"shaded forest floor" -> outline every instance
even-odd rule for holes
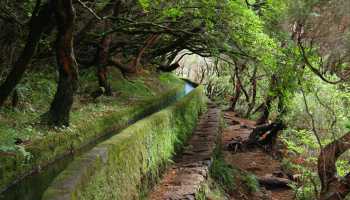
[[[241,171],[244,171],[253,174],[257,177],[262,177],[264,176],[282,172],[282,168],[281,163],[263,150],[258,148],[235,152],[230,151],[224,148],[223,151],[225,162],[235,168],[237,168]],[[260,200],[264,199],[281,200],[290,200],[294,199],[294,194],[292,190],[287,188],[282,188],[267,190],[261,186],[258,191],[254,192],[249,191],[243,184],[239,184],[240,180],[236,180],[236,186],[235,191],[230,194],[232,200]],[[244,140],[248,138],[251,132],[255,126],[255,122],[250,120],[243,119],[238,117],[232,112],[226,112],[224,116],[227,126],[223,131],[222,138],[222,142],[224,147],[225,147],[231,142],[233,138],[240,138]]]

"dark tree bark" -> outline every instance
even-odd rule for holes
[[[158,41],[160,37],[160,34],[151,34],[147,39],[144,46],[140,49],[137,55],[134,60],[133,59],[132,65],[136,72],[137,71],[138,71],[141,64],[141,61],[145,54],[147,49],[153,47]]]
[[[265,103],[263,105],[262,109],[262,113],[259,119],[257,120],[256,124],[259,125],[265,124],[269,122],[268,121],[270,113],[271,106],[272,102],[275,98],[273,96],[269,95],[268,96],[266,99]]]
[[[109,55],[109,51],[112,39],[111,35],[107,35],[102,38],[98,53],[98,58],[97,73],[98,77],[99,85],[101,88],[104,88],[104,94],[108,96],[112,96],[112,92],[110,84],[108,82],[108,70],[107,66],[108,66]],[[108,26],[108,24],[104,25],[107,26]]]
[[[98,97],[100,95],[104,94],[108,96],[112,96],[112,90],[110,85],[108,82],[108,72],[109,56],[111,45],[112,39],[112,35],[110,34],[106,34],[102,39],[100,43],[100,44],[97,57],[98,57],[97,69],[97,73],[100,89],[92,94],[94,98]],[[109,2],[113,7],[113,14],[114,18],[119,16],[121,11],[121,7],[123,6],[123,2],[120,0],[113,0]],[[104,26],[105,31],[108,31],[112,26],[111,22],[108,20],[106,20]],[[109,5],[108,5],[103,9],[105,10],[109,9]],[[101,88],[103,88],[103,91],[101,91]],[[114,1],[114,6],[113,3],[113,1]]]
[[[245,116],[248,117],[254,108],[254,107],[256,103],[257,87],[257,68],[258,70],[257,66],[255,66],[252,78],[251,79],[252,90],[251,93],[251,101],[248,106],[248,109]]]
[[[37,2],[36,9],[34,9],[30,23],[30,30],[25,47],[24,48],[19,57],[13,66],[11,71],[7,77],[5,81],[0,87],[0,108],[19,82],[23,76],[25,71],[30,63],[36,51],[36,49],[42,35],[45,31],[47,27],[49,27],[52,22],[52,6],[50,1],[42,6],[40,5],[41,1],[39,0]]]
[[[350,173],[343,177],[338,177],[337,173],[336,162],[339,157],[348,150],[350,149],[350,133],[348,133],[339,139],[332,142],[322,149],[320,155],[318,159],[318,171],[321,182],[321,189],[320,200],[343,200],[350,192]]]
[[[171,72],[179,68],[180,66],[178,62],[174,63],[170,65],[167,66],[161,65],[157,68],[157,70],[165,72]]]
[[[249,96],[246,90],[244,89],[243,84],[240,78],[240,74],[247,68],[247,65],[245,64],[238,64],[235,60],[235,66],[236,64],[235,70],[234,79],[233,77],[235,84],[235,90],[233,98],[231,99],[231,103],[230,110],[235,111],[236,106],[241,95],[243,93],[246,98],[246,101],[249,102]]]
[[[99,20],[95,17],[91,17],[91,18],[81,30],[79,30],[75,37],[75,44],[78,44],[86,37],[87,33],[97,25]],[[121,4],[121,0],[110,0],[106,5],[101,11],[97,13],[99,17],[100,16],[106,16],[111,15],[114,11],[115,13],[115,8],[120,6]]]
[[[142,62],[141,61],[144,57],[146,53],[146,49],[147,50],[155,45],[158,41],[161,35],[159,34],[150,34],[152,35],[148,36],[145,42],[144,46],[143,46],[138,50],[137,54],[132,56],[132,58],[125,62],[125,58],[120,52],[111,59],[109,61],[110,64],[115,66],[121,70],[123,74],[134,74],[139,72],[142,66]]]
[[[239,99],[241,95],[241,87],[240,82],[237,78],[235,81],[235,92],[233,98],[231,100],[230,110],[235,111],[236,106]]]
[[[239,78],[240,71],[237,63],[236,62],[235,73],[233,77],[234,80],[233,81],[235,84],[235,89],[234,94],[230,101],[231,101],[230,109],[231,111],[235,111],[236,106],[239,99],[241,95],[242,91],[242,87],[241,82]]]
[[[56,44],[56,53],[59,72],[59,80],[56,93],[49,112],[49,124],[57,126],[69,126],[69,118],[70,112],[73,102],[73,96],[77,88],[78,74],[77,66],[74,54],[73,45],[73,35],[75,19],[75,12],[74,8],[72,4],[72,0],[55,0],[55,11],[57,23],[58,30]]]
[[[17,89],[16,89],[13,91],[11,103],[13,108],[17,107],[19,100],[19,95]]]
[[[286,128],[285,124],[284,123],[280,121],[276,121],[276,122],[270,124],[260,125],[256,127],[250,135],[248,140],[246,143],[246,145],[256,145],[254,144],[266,145],[273,149],[275,143],[277,138],[278,132]]]
[[[155,49],[152,53],[151,51],[151,56],[154,58],[160,56],[166,55],[171,52],[179,52],[184,49],[186,49],[186,43],[187,43],[195,36],[193,35],[199,33],[203,32],[204,28],[204,26],[200,26],[202,27],[197,27],[193,28],[190,32],[192,34],[185,34],[179,37],[173,42],[171,43],[167,46]]]
[[[265,124],[268,123],[269,116],[272,103],[277,97],[282,98],[280,92],[276,90],[276,87],[278,83],[278,79],[276,75],[274,73],[271,78],[270,87],[266,100],[262,107],[262,114],[259,119],[258,119],[256,124],[259,125]],[[279,94],[276,94],[277,93]]]

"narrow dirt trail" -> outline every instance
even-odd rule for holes
[[[242,152],[233,152],[226,149],[223,150],[226,163],[239,168],[242,170],[253,173],[258,177],[262,177],[268,175],[279,173],[282,171],[281,164],[278,160],[273,159],[272,157],[261,149],[255,148],[257,149],[246,150]],[[228,125],[223,131],[222,138],[222,143],[224,147],[228,145],[232,140],[234,138],[240,138],[243,140],[247,139],[249,135],[255,126],[255,122],[250,120],[240,118],[235,116],[235,113],[231,112],[226,112],[224,115],[225,120]],[[269,189],[266,191],[264,191],[265,195],[263,198],[261,194],[244,194],[244,192],[238,191],[230,198],[233,200],[259,200],[263,199],[280,200],[294,200],[294,195],[292,190],[287,188],[279,188],[277,189]]]

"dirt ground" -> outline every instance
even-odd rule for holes
[[[261,176],[270,175],[274,173],[282,171],[281,165],[279,161],[275,159],[263,150],[258,148],[250,150],[246,150],[242,152],[235,152],[224,150],[224,156],[227,163],[240,169],[254,174],[257,176]],[[235,113],[231,112],[226,112],[224,116],[226,121],[228,125],[223,131],[222,144],[223,142],[224,147],[228,145],[233,138],[240,138],[243,140],[247,139],[250,133],[255,126],[255,122],[250,120],[240,118],[235,116]],[[277,189],[267,190],[262,189],[262,191],[256,194],[250,194],[245,191],[241,186],[236,193],[232,195],[232,200],[236,199],[253,200],[271,199],[272,200],[293,200],[294,196],[293,191],[287,188],[281,188]]]

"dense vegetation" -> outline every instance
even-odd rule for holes
[[[232,110],[245,117],[256,119],[259,125],[277,125],[285,131],[278,135],[287,149],[283,152],[285,167],[302,175],[298,184],[294,185],[296,197],[300,199],[344,199],[350,191],[350,157],[346,152],[350,147],[350,134],[346,132],[350,128],[348,107],[350,102],[349,88],[350,46],[350,2],[346,0],[186,0],[176,1],[156,0],[105,0],[101,1],[65,0],[20,0],[20,1],[0,1],[0,81],[0,139],[0,156],[7,156],[14,151],[21,151],[26,154],[23,144],[29,141],[28,134],[18,134],[19,129],[44,135],[48,130],[74,129],[75,124],[84,123],[84,116],[101,111],[107,112],[110,101],[128,102],[118,90],[144,96],[143,90],[131,89],[136,84],[138,88],[148,85],[143,81],[135,81],[135,77],[149,77],[160,71],[167,72],[175,71],[205,85],[207,95],[225,108]],[[122,79],[116,87],[113,77]],[[177,82],[174,78],[167,77],[166,80]],[[109,71],[118,71],[119,77]],[[76,113],[77,107],[82,111]]]

